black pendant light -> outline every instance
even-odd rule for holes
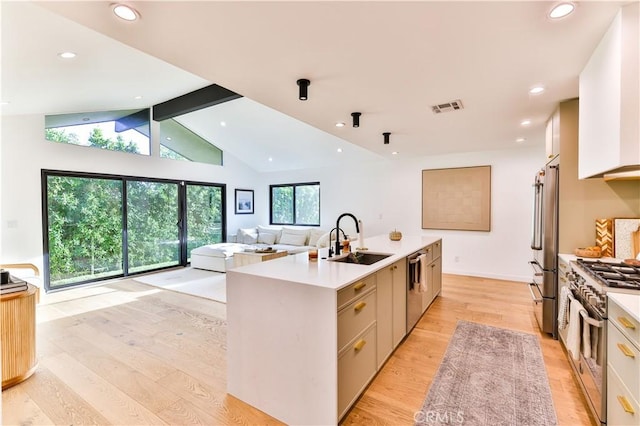
[[[310,84],[310,80],[306,79],[299,79],[297,80],[297,84],[299,87],[299,100],[307,101],[308,97],[308,87]]]
[[[353,119],[353,126],[354,128],[358,128],[360,124],[360,119],[361,113],[359,112],[352,112],[351,115]]]
[[[384,144],[389,144],[390,132],[385,132],[383,133],[384,139]]]

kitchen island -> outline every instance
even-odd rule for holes
[[[369,252],[386,253],[390,256],[371,265],[351,264],[326,260],[328,249],[320,249],[318,261],[309,261],[306,253],[241,267],[227,272],[227,313],[228,393],[288,424],[336,424],[361,393],[406,333],[406,256],[421,249],[441,244],[440,238],[420,236],[406,236],[400,241],[390,241],[385,235],[365,239]]]

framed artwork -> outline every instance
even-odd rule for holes
[[[422,229],[485,231],[491,231],[491,166],[470,167],[422,170]]]
[[[235,214],[254,214],[254,190],[239,189],[235,189]]]

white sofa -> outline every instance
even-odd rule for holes
[[[195,268],[204,269],[219,272],[225,272],[229,268],[233,267],[233,254],[246,249],[258,249],[270,247],[276,250],[286,250],[290,255],[308,251],[310,248],[327,247],[329,240],[329,233],[314,227],[268,226],[258,226],[254,228],[240,228],[236,234],[229,237],[229,242],[199,247],[191,251],[191,266]]]

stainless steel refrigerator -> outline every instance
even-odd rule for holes
[[[533,278],[529,286],[533,301],[535,316],[541,330],[550,334],[557,340],[557,318],[558,304],[557,296],[558,274],[558,237],[559,173],[559,156],[555,158],[536,174],[533,186],[533,219],[531,247],[533,252],[533,259],[530,263],[533,269]]]

